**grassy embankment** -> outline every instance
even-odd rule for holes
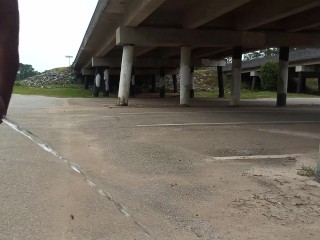
[[[83,89],[78,87],[47,87],[43,88],[39,87],[16,86],[15,85],[13,93],[15,94],[30,95],[37,95],[54,97],[67,98],[87,98],[92,97],[92,91]]]
[[[81,88],[77,87],[49,87],[43,88],[37,87],[15,86],[14,91],[15,94],[30,95],[37,95],[54,97],[67,98],[88,98],[92,97],[92,90],[85,90]],[[243,89],[241,92],[241,98],[244,99],[272,98],[276,98],[276,92],[262,91],[252,91]],[[195,94],[197,98],[198,97],[217,98],[218,96],[218,91],[206,92],[197,92],[197,90]],[[287,97],[296,97],[305,98],[320,97],[317,95],[305,94],[301,94],[289,93]],[[225,92],[225,98],[230,98],[230,92]]]
[[[276,92],[264,91],[252,91],[244,89],[242,89],[241,92],[241,99],[249,99],[268,98],[276,98],[277,94]],[[218,96],[218,92],[197,92],[194,94],[198,97],[217,98]],[[319,97],[318,95],[304,94],[288,93],[288,97],[291,98],[314,98]],[[226,92],[225,94],[225,98],[230,98],[230,92]]]
[[[41,87],[33,87],[23,86],[17,81],[14,90],[14,94],[33,95],[38,95],[55,97],[66,98],[88,98],[92,97],[92,90],[85,90],[79,85],[72,84],[65,86],[54,85]],[[195,70],[195,83],[196,89],[195,93],[196,97],[218,98],[218,86],[217,75],[215,69],[208,69],[204,70]],[[264,91],[253,91],[249,90],[251,86],[248,87],[246,83],[242,83],[241,99],[273,98],[276,98],[276,92]],[[313,94],[301,94],[289,93],[287,97],[295,97],[306,98],[319,97],[317,92],[318,86],[317,88],[318,83],[317,80],[313,80],[309,79],[307,82],[308,89],[314,89],[309,92]],[[230,98],[230,79],[225,79],[225,98]],[[170,93],[174,90],[170,80],[167,84],[167,89]],[[116,97],[116,94],[111,94],[111,97]]]

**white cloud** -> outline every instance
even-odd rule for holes
[[[98,0],[57,0],[53,1],[45,0],[19,0],[20,20],[20,62],[27,64],[31,64],[38,71],[42,71],[54,68],[68,65],[68,59],[64,56],[69,55],[75,57],[94,11],[97,4]]]

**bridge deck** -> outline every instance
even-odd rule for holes
[[[282,42],[286,46],[314,46],[320,43],[320,21],[319,17],[320,5],[319,0],[295,0],[289,1],[267,0],[258,1],[254,0],[232,0],[228,1],[220,0],[138,0],[100,0],[98,4],[75,60],[74,67],[79,70],[92,66],[92,57],[109,58],[120,58],[112,65],[120,67],[122,48],[116,44],[116,30],[120,27],[146,27],[160,30],[153,37],[147,36],[149,32],[145,31],[147,41],[156,40],[156,44],[149,46],[142,46],[132,38],[132,44],[136,44],[135,53],[135,58],[149,58],[149,62],[155,59],[165,59],[180,57],[180,46],[192,38],[202,44],[192,46],[192,58],[208,58],[219,59],[231,55],[234,44],[243,45],[244,51],[271,46],[278,47]],[[210,39],[212,37],[211,45],[206,44],[200,39],[201,35],[195,31],[194,35],[178,32],[183,29],[211,31],[209,35],[203,34],[204,38]],[[177,33],[172,37],[172,31],[165,31],[174,28]],[[164,44],[165,40],[171,41],[169,45]],[[180,62],[170,64],[178,67]],[[155,67],[160,64],[156,61]],[[246,31],[250,31],[248,36]]]

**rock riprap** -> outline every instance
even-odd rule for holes
[[[75,76],[72,69],[68,68],[54,68],[56,69],[48,70],[42,73],[31,77],[24,80],[20,81],[21,85],[33,87],[40,87],[54,85],[59,85],[63,86],[74,83],[75,79]]]

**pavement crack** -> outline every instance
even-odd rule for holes
[[[84,173],[80,166],[74,162],[69,160],[52,147],[49,143],[43,140],[38,136],[33,133],[27,129],[21,126],[17,123],[11,120],[6,117],[3,117],[2,121],[8,125],[12,129],[26,137],[35,143],[41,148],[67,164],[68,164],[71,169],[82,176],[85,181],[93,188],[95,188],[98,194],[114,204],[117,209],[129,219],[144,232],[144,234],[150,238],[154,239],[144,225],[141,223],[133,216],[128,211],[121,203],[115,200],[109,192],[106,193],[102,190],[90,179],[88,175]]]

